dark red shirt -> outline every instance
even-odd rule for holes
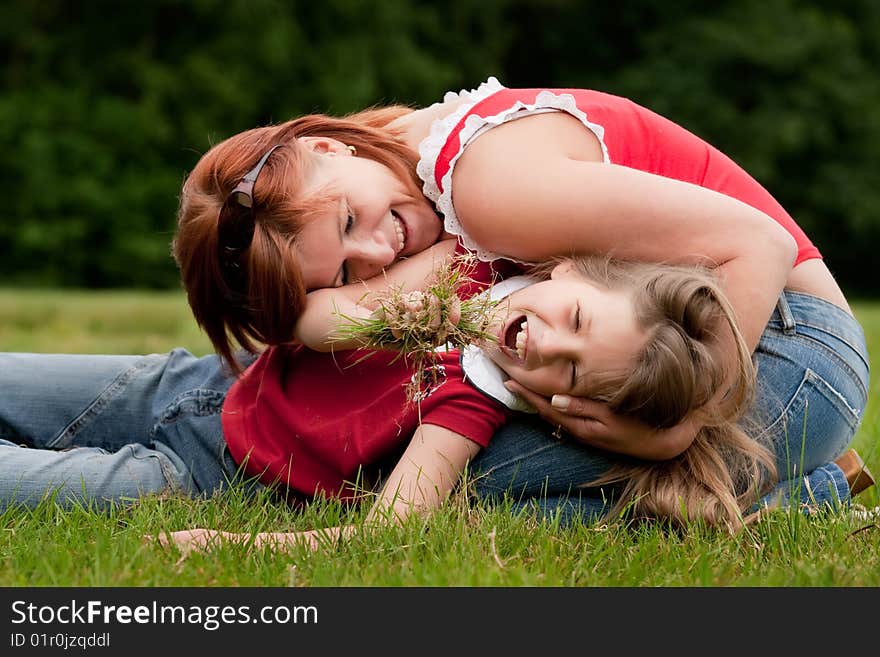
[[[407,400],[406,390],[414,371],[396,352],[345,351],[325,354],[296,346],[280,346],[267,349],[230,388],[222,411],[222,426],[230,453],[239,465],[245,462],[245,472],[268,485],[279,482],[288,487],[293,497],[310,498],[316,495],[351,498],[360,468],[369,468],[394,456],[405,448],[420,422],[445,427],[485,447],[511,411],[465,382],[458,351],[441,352],[438,363],[445,371],[429,394],[417,404]],[[473,282],[457,292],[463,299],[483,289],[493,277],[518,271],[511,263],[479,263],[470,276]]]

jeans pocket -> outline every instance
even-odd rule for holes
[[[813,370],[808,368],[795,392],[779,414],[760,431],[760,441],[775,452],[780,478],[787,472],[793,474],[808,472],[839,455],[854,436],[860,420],[860,411],[853,408],[842,393]]]
[[[161,415],[158,423],[153,429],[154,434],[159,426],[172,424],[189,415],[200,417],[220,414],[225,398],[225,392],[207,389],[193,389],[180,394],[169,404]]]

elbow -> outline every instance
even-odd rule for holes
[[[778,262],[788,272],[793,267],[798,254],[798,246],[793,236],[786,229],[773,220],[767,233],[767,237],[763,242],[766,248],[769,252],[768,255],[773,258],[773,262]]]
[[[331,338],[336,328],[337,299],[335,295],[335,290],[327,288],[314,291],[309,293],[306,298],[306,305],[295,326],[294,341],[315,351],[328,352],[333,350],[333,342]]]

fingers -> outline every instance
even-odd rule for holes
[[[561,421],[565,419],[565,415],[555,410],[550,404],[546,397],[535,393],[512,380],[505,382],[506,388],[515,394],[521,397],[531,404],[538,412],[543,417],[549,421]]]
[[[175,544],[175,539],[173,535],[163,531],[156,535],[150,534],[142,534],[141,538],[144,543],[151,544],[158,544],[160,547],[165,548]]]
[[[561,412],[552,406],[549,400],[542,395],[537,394],[513,381],[508,381],[505,385],[514,393],[524,398],[536,409],[540,416],[557,428],[553,435],[562,439],[561,431],[564,430],[569,433],[579,436],[583,431],[584,418],[574,416]]]
[[[184,530],[173,532],[161,532],[157,535],[142,535],[142,541],[147,542],[155,542],[165,549],[174,546],[184,557],[193,551],[206,552],[214,548],[226,538],[225,533],[207,529],[195,528],[197,529]]]
[[[602,411],[602,405],[589,400],[571,397],[566,397],[569,403],[565,405],[565,411],[559,410],[559,400],[555,406],[544,396],[537,394],[514,381],[510,380],[504,384],[512,392],[523,397],[534,406],[541,417],[556,428],[552,434],[558,439],[566,438],[563,431],[572,437],[595,447],[607,448],[607,432],[602,421],[594,415],[595,411]]]
[[[568,416],[589,418],[598,422],[604,422],[610,413],[609,409],[605,404],[589,399],[558,394],[551,397],[550,404],[555,410]]]
[[[610,413],[604,404],[588,399],[559,394],[555,395],[549,400],[542,395],[537,394],[512,379],[504,383],[508,390],[523,397],[535,407],[543,417],[561,423],[572,418],[585,418],[596,421],[602,421]]]

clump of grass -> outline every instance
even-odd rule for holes
[[[338,340],[354,340],[369,350],[391,350],[399,352],[397,358],[403,357],[414,370],[413,380],[407,386],[407,400],[417,400],[424,389],[425,377],[431,377],[431,382],[436,384],[438,349],[461,348],[470,344],[479,345],[498,341],[489,331],[496,303],[480,293],[463,299],[460,294],[464,289],[479,283],[471,277],[477,261],[473,255],[465,254],[446,259],[433,271],[424,290],[404,291],[403,286],[394,286],[371,295],[377,309],[367,318],[359,318],[337,312],[341,321],[334,337]]]

